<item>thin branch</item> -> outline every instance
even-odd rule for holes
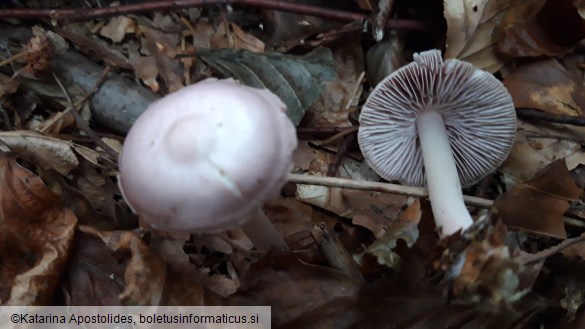
[[[582,144],[585,144],[585,140],[577,136],[570,136],[556,135],[538,134],[534,133],[536,134],[527,134],[524,136],[528,139],[552,139],[568,141],[574,142]]]
[[[524,108],[517,108],[516,111],[518,117],[524,119],[528,119],[539,120],[554,123],[566,124],[578,126],[585,126],[585,117],[578,116],[558,115],[534,109]]]
[[[350,134],[345,136],[345,137],[338,145],[337,152],[334,158],[329,165],[327,176],[334,177],[336,176],[343,159],[346,155],[348,151],[349,145],[355,141],[356,135],[354,134]]]
[[[28,51],[23,51],[7,59],[0,61],[0,67],[11,63],[22,58],[26,57],[26,56],[31,53]]]
[[[20,18],[25,19],[40,18],[49,19],[53,22],[65,20],[85,20],[131,14],[158,11],[167,11],[177,9],[227,4],[236,5],[244,5],[311,16],[319,17],[344,22],[358,21],[368,19],[368,15],[329,8],[271,0],[175,0],[173,1],[157,1],[112,7],[96,8],[43,9],[0,9],[0,18]],[[389,19],[386,26],[393,29],[416,30],[428,30],[427,26],[422,21],[399,19]]]
[[[297,136],[301,139],[316,139],[314,138],[323,139],[327,139],[340,133],[350,132],[355,130],[355,127],[297,127],[296,132],[297,130]]]
[[[67,90],[55,73],[53,73],[53,77],[65,95],[67,99],[69,104],[69,108],[64,111],[71,113],[79,129],[81,129],[96,145],[100,147],[115,161],[118,157],[118,152],[116,151],[103,141],[96,132],[94,132],[84,120],[81,116],[77,110],[85,101],[98,90],[101,85],[105,80],[110,71],[110,67],[106,67],[106,68],[102,73],[100,80],[96,86],[94,91],[87,93],[85,97],[82,99],[83,103],[74,104]]]
[[[533,263],[547,258],[573,245],[578,243],[585,242],[585,233],[577,237],[565,240],[554,246],[544,250],[538,252],[533,254],[528,254],[521,257],[522,262],[525,264]]]
[[[354,180],[343,178],[316,176],[299,174],[289,174],[288,179],[289,182],[300,184],[324,186],[331,187],[337,187],[351,189],[374,191],[381,192],[419,197],[428,197],[428,191],[424,188],[404,186],[395,184],[365,181]],[[484,199],[471,196],[464,195],[464,202],[469,205],[481,208],[490,208],[493,204],[493,200]]]

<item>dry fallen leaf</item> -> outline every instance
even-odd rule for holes
[[[346,206],[353,212],[352,223],[367,228],[374,236],[379,237],[383,236],[389,227],[393,226],[393,221],[397,219],[399,213],[413,200],[408,200],[406,196],[402,195],[377,192],[368,192],[353,190],[342,190],[342,196],[347,201]]]
[[[103,36],[110,39],[115,43],[120,43],[124,38],[126,34],[133,33],[136,31],[136,24],[133,19],[123,16],[117,16],[109,20],[108,24],[107,24],[101,28],[100,33]]]
[[[335,79],[324,84],[324,89],[319,98],[310,108],[305,115],[303,119],[305,125],[318,127],[350,127],[349,113],[353,106],[357,106],[357,103],[363,90],[361,80],[364,75],[364,56],[361,47],[361,38],[359,34],[349,34],[344,38],[337,40],[331,47],[337,70],[337,75]]]
[[[160,87],[156,79],[159,73],[158,67],[157,67],[155,59],[153,56],[141,56],[137,53],[130,53],[129,58],[129,63],[131,64],[135,71],[136,76],[140,79],[154,92],[159,92]]]
[[[368,51],[366,55],[366,64],[369,81],[372,85],[376,85],[387,76],[406,64],[407,63],[404,57],[404,41],[396,31],[392,31],[386,39],[373,45]]]
[[[422,215],[420,201],[418,198],[410,198],[406,203],[407,207],[401,212],[399,217],[394,220],[389,222],[385,234],[375,241],[365,249],[363,253],[355,257],[358,263],[362,264],[364,255],[367,254],[374,256],[379,264],[395,270],[399,268],[401,261],[400,257],[393,250],[396,246],[399,239],[403,240],[410,248],[417,240],[419,232],[417,227]]]
[[[297,184],[296,196],[299,200],[332,212],[340,216],[351,217],[354,211],[347,207],[348,202],[342,194],[346,193],[359,197],[360,193],[349,192],[339,188],[330,188],[325,186],[307,185]],[[338,177],[348,178],[356,180],[363,180],[376,181],[380,178],[365,161],[357,161],[346,156],[341,162],[338,169]],[[326,175],[328,171],[330,163],[334,160],[334,156],[323,150],[314,150],[314,158],[309,167],[309,171],[314,175]],[[370,192],[366,191],[362,191],[361,196],[365,199],[369,198]]]
[[[356,295],[361,285],[360,281],[330,268],[307,264],[302,262],[292,253],[287,253],[276,251],[271,251],[253,264],[243,280],[239,291],[229,299],[229,305],[272,305],[272,325],[275,326],[294,319],[303,314],[337,297],[347,297]]]
[[[73,305],[82,306],[103,305],[112,306],[121,305],[118,295],[125,289],[124,277],[125,265],[109,248],[108,249],[100,239],[77,230],[71,258],[65,271],[65,275],[61,285],[66,294],[66,305]]]
[[[515,143],[508,157],[499,169],[504,174],[505,182],[509,187],[519,181],[526,181],[535,176],[538,172],[551,163],[559,159],[566,158],[568,169],[572,170],[578,165],[579,159],[582,154],[580,142],[571,141],[571,137],[576,138],[575,134],[564,127],[553,127],[549,125],[541,125],[528,123],[522,120],[518,120],[518,128]],[[550,138],[542,138],[547,136],[553,136]],[[567,136],[566,140],[562,136]]]
[[[440,281],[446,284],[449,294],[453,299],[481,305],[484,309],[491,310],[504,309],[515,303],[525,295],[533,280],[527,280],[521,283],[521,277],[527,273],[535,277],[538,272],[527,271],[517,251],[511,248],[505,243],[507,232],[506,226],[499,220],[495,225],[491,225],[487,217],[482,217],[463,233],[449,236],[442,240],[432,254],[428,273],[435,277],[434,281]]]
[[[308,235],[312,228],[312,207],[299,201],[295,198],[284,198],[280,197],[265,204],[263,208],[268,216],[275,226],[285,239],[289,245],[292,245],[303,242],[298,239]],[[310,246],[307,245],[298,245],[299,249],[304,249]]]
[[[455,58],[470,62],[479,68],[483,69],[492,73],[498,71],[504,64],[503,58],[498,54],[497,43],[497,34],[493,32],[496,31],[509,5],[509,1],[491,0],[444,0],[444,12],[447,23],[447,37],[445,58]]]
[[[40,178],[19,165],[14,158],[0,153],[0,256],[2,263],[0,270],[0,302],[6,305],[43,305],[51,303],[55,287],[61,275],[72,245],[77,220],[72,211],[62,205],[57,195],[48,189]]]
[[[124,291],[119,296],[121,303],[125,305],[203,305],[203,278],[193,265],[189,263],[189,258],[182,249],[183,241],[164,238],[155,238],[150,247],[136,234],[130,231],[100,231],[88,226],[81,226],[80,229],[84,232],[100,238],[105,244],[109,248],[113,251],[122,253],[128,252],[132,255],[128,261],[124,276],[126,286]]]
[[[265,43],[248,32],[247,34],[243,29],[233,22],[229,24],[229,29],[222,21],[218,26],[214,34],[209,43],[211,48],[224,48],[245,49],[250,51],[260,53],[265,51]]]
[[[177,46],[179,41],[177,34],[164,33],[146,26],[140,25],[140,30],[144,35],[143,44],[143,51],[147,51],[154,59],[160,76],[164,81],[169,93],[171,93],[184,87],[182,80],[181,67],[178,62],[173,60],[176,56]]]
[[[583,191],[578,188],[566,167],[564,160],[559,160],[549,165],[531,180],[516,185],[509,191],[501,196],[495,201],[494,205],[503,221],[508,227],[557,238],[566,238],[563,217],[564,212],[569,208],[569,202],[577,200]]]
[[[321,18],[284,12],[282,11],[266,10],[263,12],[265,19],[265,27],[270,43],[276,46],[285,45],[292,47],[302,43],[305,38],[311,35],[332,30],[338,27],[339,23],[329,20]],[[325,2],[322,0],[313,1],[314,4]]]
[[[544,60],[521,66],[518,70],[506,76],[504,80],[504,84],[509,91],[514,101],[515,108],[532,108],[559,115],[580,116],[585,115],[585,87],[555,59]]]
[[[67,141],[45,136],[31,131],[11,131],[9,132],[0,132],[0,142],[8,147],[11,151],[36,164],[46,169],[53,169],[63,175],[67,175],[72,170],[78,166],[79,162],[74,152],[71,147],[71,143]]]

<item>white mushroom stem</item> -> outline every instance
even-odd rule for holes
[[[465,229],[472,225],[473,221],[464,203],[460,182],[455,161],[441,114],[434,111],[427,111],[418,116],[416,124],[423,156],[424,165],[428,191],[436,226],[440,229],[443,236],[451,234],[461,229]]]
[[[256,248],[262,250],[267,250],[274,246],[278,248],[287,250],[290,249],[280,233],[278,232],[273,224],[260,207],[257,207],[256,211],[252,214],[251,219],[242,224],[241,227]]]

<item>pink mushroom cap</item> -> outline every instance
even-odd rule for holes
[[[247,220],[259,206],[276,195],[283,186],[292,167],[292,154],[297,144],[295,127],[286,115],[286,106],[279,98],[267,89],[258,89],[242,85],[234,80],[207,79],[170,94],[151,104],[136,121],[127,135],[119,161],[119,185],[124,198],[135,213],[140,214],[143,220],[153,228],[173,232],[215,232],[236,226]]]

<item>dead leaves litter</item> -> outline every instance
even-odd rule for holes
[[[488,0],[475,1],[469,0],[444,0],[445,12],[448,27],[447,34],[446,51],[445,58],[455,58],[473,63],[476,67],[492,72],[496,72],[505,64],[504,60],[499,56],[497,46],[497,35],[495,32],[499,27],[499,25],[508,8],[508,1]]]
[[[564,226],[563,215],[569,207],[569,202],[577,200],[582,193],[582,189],[578,188],[569,173],[564,160],[559,160],[544,168],[539,174],[529,181],[517,185],[497,200],[494,205],[505,224],[511,228],[559,238],[567,238]]]
[[[272,325],[276,326],[292,320],[305,313],[337,297],[355,296],[361,285],[360,281],[330,268],[303,263],[292,253],[270,252],[253,264],[243,281],[238,293],[230,298],[230,305],[272,305]]]
[[[73,242],[74,232],[77,220],[73,212],[62,205],[56,195],[45,186],[41,179],[18,164],[15,159],[0,152],[0,200],[1,204],[0,221],[0,233],[1,239],[0,256],[3,265],[0,269],[1,287],[0,302],[5,305],[45,305],[51,302],[57,282],[62,273]]]
[[[0,302],[4,304],[131,305],[272,305],[273,325],[293,328],[410,327],[431,328],[437,325],[471,328],[529,328],[531,324],[547,327],[542,315],[553,316],[557,329],[577,326],[583,318],[583,242],[560,251],[553,248],[583,233],[584,128],[519,119],[516,144],[507,161],[486,183],[466,190],[465,194],[499,197],[492,211],[494,222],[484,220],[485,210],[470,209],[480,228],[438,242],[428,201],[385,193],[290,184],[264,210],[291,247],[290,252],[256,250],[240,228],[212,234],[184,234],[184,239],[175,239],[137,229],[137,217],[125,205],[116,186],[116,153],[121,150],[122,135],[146,106],[160,96],[210,76],[232,76],[251,86],[267,87],[284,99],[297,126],[307,132],[295,157],[295,172],[379,182],[380,178],[364,163],[355,139],[360,106],[375,83],[411,59],[412,53],[432,48],[443,49],[445,57],[463,59],[502,77],[517,106],[539,110],[550,116],[567,115],[577,119],[585,116],[583,82],[583,1],[571,0],[441,0],[433,1],[369,1],[321,2],[329,15],[343,11],[376,19],[376,23],[355,20],[344,26],[329,19],[272,11],[246,4],[225,5],[109,17],[64,24],[53,32],[48,26],[31,40],[31,29],[3,24],[0,45],[2,60],[21,55],[1,68],[0,119],[4,132],[0,132],[0,149],[11,153],[0,158],[1,178]],[[50,36],[61,35],[82,51],[60,51]],[[432,29],[390,28],[404,23],[417,23]],[[555,257],[540,257],[542,249],[563,253]],[[289,1],[288,5],[312,8],[314,3]],[[499,312],[491,314],[482,309],[486,302]],[[62,86],[42,75],[58,76]],[[79,109],[83,121],[70,115]],[[117,150],[103,152],[104,143]],[[538,265],[521,261],[536,258]],[[582,185],[577,188],[571,175]]]

